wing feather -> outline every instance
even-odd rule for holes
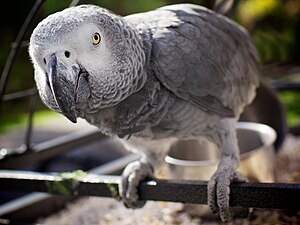
[[[151,63],[153,71],[156,76],[164,86],[180,98],[185,99],[203,110],[215,113],[221,116],[228,117],[238,116],[241,112],[244,106],[250,103],[255,95],[255,90],[259,83],[259,78],[258,59],[256,49],[247,31],[243,28],[227,18],[203,7],[190,4],[181,4],[163,7],[156,10],[145,13],[131,15],[125,18],[133,27],[137,27],[142,32],[148,32],[152,36],[151,41]]]
[[[167,88],[178,96],[191,102],[203,110],[210,111],[220,115],[229,117],[236,116],[241,112],[242,108],[252,100],[254,96],[254,91],[258,84],[258,79],[259,71],[257,63],[257,54],[252,42],[247,32],[242,28],[224,17],[202,7],[191,5],[173,5],[175,6],[164,7],[158,10],[163,17],[164,11],[168,11],[170,21],[176,20],[170,17],[170,13],[179,21],[175,26],[173,22],[170,26],[157,26],[153,33],[152,54],[152,61],[156,76]]]

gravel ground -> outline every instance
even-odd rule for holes
[[[136,224],[141,225],[173,225],[186,224],[193,225],[204,224],[209,225],[222,224],[219,220],[214,217],[210,218],[204,218],[192,216],[184,210],[184,205],[180,203],[152,202],[148,201],[144,208],[136,210],[127,209],[121,204],[114,199],[104,198],[98,198],[92,197],[81,199],[66,206],[62,211],[47,218],[40,218],[38,222],[42,224],[53,225],[100,225],[104,224],[111,225],[132,225]],[[282,150],[277,156],[276,177],[276,182],[300,183],[300,139],[289,135],[286,140]],[[232,222],[232,224],[252,225],[257,224],[288,224],[286,225],[300,224],[300,211],[270,210],[254,209],[252,213],[248,219],[235,218]]]

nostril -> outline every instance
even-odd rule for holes
[[[43,58],[43,61],[46,66],[46,60],[47,59]]]
[[[65,51],[64,53],[66,58],[69,58],[70,56],[70,52],[69,51]]]

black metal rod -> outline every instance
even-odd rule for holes
[[[16,38],[15,45],[11,50],[11,51],[7,59],[6,63],[4,67],[0,81],[0,107],[1,105],[2,99],[5,91],[9,75],[16,58],[18,52],[22,44],[22,41],[30,24],[40,8],[44,1],[45,0],[37,0],[28,15]]]
[[[33,150],[31,144],[32,146],[32,139],[33,123],[33,119],[36,108],[37,98],[37,92],[36,94],[31,96],[30,101],[28,113],[27,130],[26,128],[25,141],[26,151],[31,151]]]
[[[70,7],[71,7],[75,6],[79,4],[81,0],[72,0],[72,1],[69,6]]]
[[[273,88],[279,91],[300,91],[300,84],[298,83],[289,83],[277,82],[273,82],[272,85]]]
[[[3,101],[8,101],[21,98],[35,95],[37,92],[36,88],[33,88],[25,90],[12,93],[4,95],[3,97]]]
[[[28,192],[33,192],[33,191],[72,196],[89,196],[112,197],[118,196],[118,185],[121,179],[120,176],[109,176],[80,173],[76,172],[60,174],[48,174],[31,172],[17,171],[0,171],[0,190],[16,190]],[[230,206],[261,208],[284,209],[300,209],[300,184],[268,183],[231,183]],[[141,199],[146,200],[178,202],[200,204],[207,204],[207,181],[190,181],[160,180],[150,180],[141,183],[139,191]]]
[[[33,192],[13,200],[4,204],[0,204],[0,218],[9,215],[12,219],[11,215],[17,214],[18,215],[23,215],[27,212],[34,211],[35,214],[40,216],[44,211],[46,207],[49,212],[50,208],[56,211],[59,207],[63,207],[66,202],[76,199],[76,198],[65,196],[55,196],[51,194],[45,193],[41,193]],[[124,168],[129,163],[139,159],[141,156],[137,154],[130,154],[108,162],[104,164],[89,170],[89,173],[105,175],[110,174],[110,175],[114,174],[119,174]],[[39,204],[43,207],[36,208]],[[53,201],[55,203],[53,206]]]

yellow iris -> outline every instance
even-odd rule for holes
[[[99,33],[95,33],[93,37],[93,45],[96,45],[100,43],[101,39],[101,37]]]

